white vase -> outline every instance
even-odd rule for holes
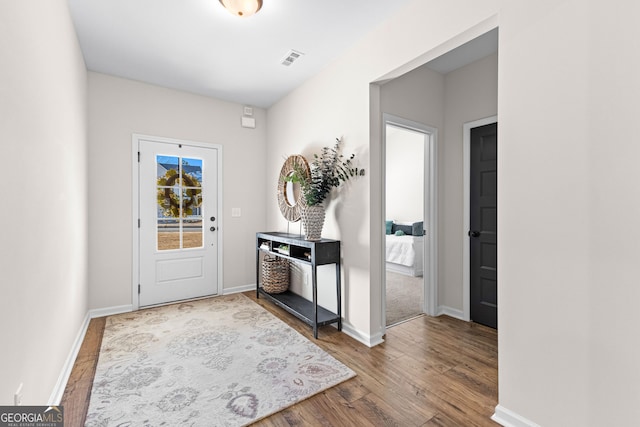
[[[305,206],[301,212],[301,217],[305,233],[305,240],[315,241],[320,240],[325,217],[325,211],[323,205],[315,205],[311,206]]]

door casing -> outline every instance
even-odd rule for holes
[[[463,271],[463,320],[470,322],[470,242],[467,234],[470,229],[470,187],[471,165],[471,129],[482,126],[498,122],[498,117],[495,115],[489,117],[465,123],[463,126],[463,190],[463,222],[462,226],[463,246],[463,263],[462,267]]]
[[[140,274],[140,253],[139,230],[138,224],[139,216],[139,163],[138,158],[140,140],[147,140],[175,144],[180,144],[204,148],[212,148],[218,150],[217,163],[217,184],[218,182],[217,195],[218,213],[219,217],[217,220],[216,244],[218,248],[217,259],[218,264],[217,275],[217,295],[221,295],[223,288],[223,232],[224,228],[223,219],[224,219],[223,196],[222,192],[223,186],[222,178],[223,178],[222,164],[223,150],[221,145],[194,141],[138,134],[133,133],[132,136],[132,151],[131,155],[132,163],[132,280],[131,284],[132,300],[132,307],[134,311],[140,309],[138,289]]]
[[[437,312],[438,291],[437,230],[437,135],[437,128],[389,114],[383,112],[382,159],[386,159],[386,126],[391,125],[415,131],[424,134],[426,142],[425,148],[424,207],[424,228],[427,232],[426,242],[423,254],[424,259],[423,266],[424,291],[423,312],[431,316],[435,316]],[[382,312],[382,325],[386,331],[386,278],[383,273],[381,290]],[[382,161],[382,182],[386,183],[386,172],[385,161]],[[386,262],[386,248],[384,243],[381,248],[383,264]],[[384,240],[385,236],[384,221],[379,228]],[[386,206],[386,193],[382,191],[382,206]]]

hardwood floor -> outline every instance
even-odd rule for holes
[[[313,339],[311,328],[264,299],[256,300],[254,292],[245,292],[247,296],[281,319],[356,372],[356,377],[258,422],[255,426],[376,426],[498,426],[490,418],[497,403],[497,335],[495,330],[476,324],[464,322],[444,316],[434,318],[423,316],[388,329],[384,343],[373,348],[369,348],[331,327],[321,327],[318,340]],[[91,322],[62,399],[67,427],[83,426],[87,409],[106,318],[98,318]]]
[[[89,325],[61,400],[61,404],[64,408],[65,426],[84,426],[86,416],[101,343],[106,321],[106,317],[91,319]]]

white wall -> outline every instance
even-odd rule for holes
[[[386,201],[386,220],[392,220],[398,223],[402,222],[411,223],[424,220],[424,175],[425,163],[424,159],[425,147],[425,135],[409,130],[387,125],[386,136],[386,183],[385,187]]]
[[[635,123],[640,104],[640,57],[632,53],[638,51],[640,8],[636,2],[569,1],[503,2],[500,19],[499,144],[499,309],[499,404],[544,426],[634,425],[640,417],[640,369],[640,344],[636,316],[640,291],[637,269],[640,235],[637,225],[640,212],[637,184],[640,180],[640,150]]]
[[[267,229],[274,231],[285,231],[288,227],[277,206],[275,191],[279,171],[286,156],[293,154],[302,154],[309,158],[323,146],[332,146],[335,137],[343,137],[344,153],[356,153],[357,165],[365,168],[367,175],[351,182],[335,195],[340,198],[340,203],[326,201],[327,211],[323,232],[324,237],[342,240],[343,274],[343,312],[346,328],[353,327],[365,335],[369,335],[369,320],[368,257],[369,225],[366,207],[369,203],[368,176],[370,172],[367,145],[367,104],[368,82],[358,81],[357,76],[340,76],[340,71],[333,67],[322,74],[269,109],[268,113],[269,123],[267,134],[269,145],[265,164],[266,182],[274,189],[268,192],[271,196],[267,200]]]
[[[325,235],[344,239],[346,321],[365,334],[376,335],[380,267],[376,265],[382,241],[376,238],[382,219],[379,193],[383,183],[375,169],[381,160],[379,146],[380,128],[368,127],[369,94],[373,109],[379,108],[378,92],[367,85],[379,77],[395,77],[435,56],[447,40],[476,31],[475,25],[499,12],[500,34],[499,81],[499,269],[499,416],[515,414],[543,426],[632,425],[640,416],[640,372],[637,368],[640,352],[635,312],[640,295],[637,270],[640,198],[635,197],[640,170],[636,165],[640,150],[634,125],[639,103],[640,58],[632,53],[638,49],[640,6],[632,2],[614,1],[549,0],[521,2],[415,0],[353,50],[269,110],[269,144],[272,151],[296,152],[305,150],[307,145],[343,133],[351,145],[368,154],[370,172],[364,184],[370,197],[354,197],[338,209],[359,214],[335,219]],[[266,160],[274,182],[281,160],[272,155]],[[272,212],[268,224],[280,224]],[[382,122],[374,113],[372,121]]]
[[[256,129],[241,128],[242,105],[226,102],[97,73],[89,72],[89,121],[90,259],[90,308],[112,307],[131,304],[132,246],[132,218],[131,209],[132,187],[131,138],[134,133],[219,144],[223,145],[223,225],[224,287],[226,291],[255,283],[255,232],[264,230],[266,219],[262,208],[266,203],[265,167],[266,147],[266,115],[264,109],[254,108]],[[231,218],[231,208],[241,208],[242,217]]]
[[[380,91],[381,108],[383,112],[432,127],[442,129],[443,125],[444,81],[443,75],[425,67],[420,67],[382,85]],[[389,144],[387,135],[386,160],[398,153]],[[386,208],[387,212],[394,203],[393,196],[386,192]],[[420,161],[423,168],[423,157],[414,160]],[[419,214],[422,216],[422,207]]]
[[[588,42],[592,50],[588,56],[587,68],[590,85],[588,93],[589,116],[587,132],[589,136],[588,185],[590,191],[588,229],[592,231],[588,260],[590,280],[590,292],[588,318],[589,388],[591,392],[588,405],[593,425],[621,425],[640,420],[640,370],[637,365],[640,358],[640,337],[636,312],[640,298],[640,287],[638,283],[638,256],[640,252],[640,231],[637,226],[640,215],[640,199],[638,195],[640,147],[637,126],[637,118],[640,108],[640,57],[631,53],[639,51],[640,29],[637,24],[640,14],[640,4],[636,2],[592,2],[588,18],[590,32]]]
[[[381,233],[384,221],[380,195],[382,184],[380,177],[381,159],[379,145],[370,143],[376,138],[370,131],[370,84],[423,54],[428,50],[489,18],[497,12],[496,1],[479,2],[467,1],[446,2],[432,1],[414,1],[317,76],[310,80],[268,110],[269,124],[268,134],[269,148],[267,181],[275,183],[284,155],[296,153],[309,154],[317,147],[328,143],[336,136],[344,135],[346,152],[355,151],[367,172],[366,176],[341,193],[340,203],[330,203],[328,217],[323,236],[342,239],[344,276],[343,287],[345,324],[366,340],[377,342],[384,329],[381,313],[382,238]],[[269,228],[286,228],[274,203],[268,214]],[[422,120],[404,116],[417,122]],[[426,123],[439,128],[437,123]],[[380,128],[371,131],[380,133]],[[430,20],[431,15],[439,18]]]
[[[466,232],[463,228],[463,206],[464,202],[463,191],[463,125],[468,122],[496,115],[498,110],[497,100],[498,92],[498,54],[494,54],[459,69],[446,73],[444,81],[444,130],[439,147],[439,177],[441,181],[439,195],[439,224],[440,228],[439,241],[439,305],[463,311],[463,280],[462,276],[463,256],[463,240],[466,236]]]
[[[63,0],[39,1],[9,0],[0,2],[0,140],[2,145],[3,171],[0,253],[0,389],[0,405],[13,405],[13,395],[22,381],[23,385],[23,405],[43,405],[48,403],[87,312],[87,252],[86,69],[69,15],[67,2]]]

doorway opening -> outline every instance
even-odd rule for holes
[[[438,179],[438,207],[433,211],[440,216],[431,229],[425,225],[428,241],[440,239],[432,249],[433,253],[429,260],[435,264],[429,273],[434,275],[430,285],[425,275],[425,313],[434,316],[442,314],[469,321],[469,287],[464,285],[469,273],[464,256],[468,242],[468,228],[461,232],[464,212],[463,179],[465,172],[463,168],[463,124],[497,114],[498,72],[498,31],[496,19],[490,19],[426,53],[421,57],[381,77],[370,85],[371,114],[370,119],[372,142],[371,146],[372,158],[380,163],[380,174],[372,176],[372,199],[379,207],[379,211],[372,211],[372,233],[377,234],[376,226],[380,224],[380,240],[372,238],[372,246],[379,248],[378,256],[380,269],[372,272],[372,287],[379,279],[381,294],[381,330],[383,335],[387,324],[385,317],[386,307],[386,239],[383,224],[387,219],[385,185],[386,139],[387,113],[429,124],[438,130],[438,152],[432,172]],[[435,174],[435,165],[439,172]],[[425,264],[428,258],[425,252]]]
[[[385,277],[383,281],[384,295],[384,315],[386,328],[425,314],[435,314],[436,288],[436,221],[436,129],[429,126],[385,113],[384,139],[385,221]]]

